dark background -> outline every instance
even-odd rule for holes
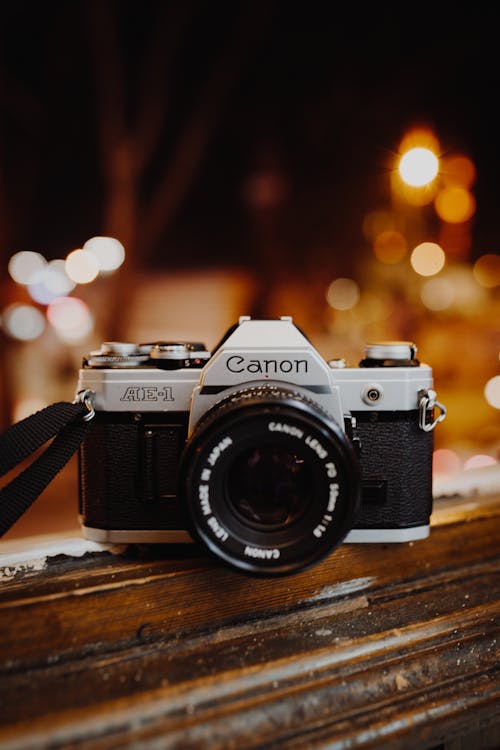
[[[478,173],[472,256],[497,251],[496,210],[499,128],[496,104],[499,80],[497,6],[386,5],[268,2],[74,2],[4,2],[0,8],[0,153],[2,248],[6,256],[18,248],[40,250],[49,258],[63,256],[91,235],[105,232],[110,225],[110,150],[125,138],[141,144],[141,112],[162,113],[148,162],[133,173],[134,240],[126,242],[138,265],[150,268],[215,265],[229,261],[255,267],[261,262],[254,209],[245,192],[254,175],[271,175],[274,240],[281,263],[302,265],[306,245],[309,263],[328,250],[345,270],[365,252],[360,226],[363,214],[387,197],[387,172],[405,129],[421,121],[438,132],[443,151],[464,151],[474,160]],[[150,232],[146,215],[165,176],[182,149],[182,140],[198,126],[200,133],[192,135],[192,163],[184,164],[182,183],[175,200],[166,200],[163,220]]]

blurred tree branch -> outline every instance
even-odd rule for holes
[[[154,195],[145,210],[143,230],[143,249],[148,258],[173,218],[192,185],[197,172],[201,165],[208,145],[216,129],[218,122],[231,91],[237,80],[242,64],[254,42],[262,21],[260,5],[251,3],[240,14],[237,26],[224,49],[210,72],[189,120],[185,126],[171,159],[166,166]]]
[[[193,12],[193,2],[186,0],[182,3],[164,4],[160,6],[158,20],[153,33],[153,37],[146,53],[141,80],[141,87],[138,93],[137,120],[134,128],[136,168],[138,172],[145,169],[152,159],[163,134],[171,104],[173,68],[176,54],[179,50]]]
[[[141,71],[134,117],[127,114],[127,103],[130,99],[120,45],[116,4],[93,0],[85,4],[98,98],[98,124],[101,167],[105,189],[103,213],[103,232],[117,237],[126,246],[127,260],[115,286],[114,311],[110,311],[106,328],[115,337],[126,324],[123,315],[133,282],[134,273],[145,265],[159,247],[179,208],[192,187],[229,96],[245,60],[261,29],[263,4],[251,2],[242,6],[236,25],[197,95],[194,106],[167,160],[146,197],[144,189],[145,176],[154,164],[165,129],[171,105],[170,96],[174,64],[193,13],[194,3],[160,4],[156,22]]]

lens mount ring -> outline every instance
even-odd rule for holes
[[[359,470],[355,454],[343,431],[322,409],[302,395],[286,389],[266,386],[245,389],[222,400],[205,415],[189,440],[181,461],[180,474],[180,500],[191,534],[219,558],[240,570],[259,575],[282,575],[302,570],[331,552],[343,539],[353,525],[359,506]]]

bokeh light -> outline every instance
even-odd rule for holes
[[[34,275],[32,282],[27,287],[29,294],[33,301],[43,305],[47,305],[58,296],[58,295],[49,289],[45,284],[44,278],[45,274],[45,269]]]
[[[500,255],[486,254],[480,257],[475,263],[473,267],[473,275],[477,282],[483,287],[490,288],[500,285]]]
[[[358,285],[353,279],[345,278],[336,278],[329,286],[327,290],[326,297],[329,305],[333,308],[340,311],[352,309],[358,303],[360,296],[360,290]]]
[[[8,270],[11,278],[19,284],[26,285],[30,283],[36,273],[41,271],[46,266],[46,259],[39,253],[31,251],[21,251],[14,254],[10,259],[8,266]]]
[[[411,264],[415,272],[423,276],[430,276],[439,273],[445,265],[445,254],[441,247],[437,244],[432,242],[423,242],[415,247],[411,255]]]
[[[439,277],[429,279],[423,284],[420,293],[422,303],[429,309],[433,311],[440,311],[445,310],[451,306],[455,299],[455,292],[454,287],[449,279]]]
[[[52,260],[44,268],[34,274],[28,287],[28,291],[32,299],[40,304],[46,305],[56,298],[68,294],[75,287],[75,283],[68,277],[65,271],[65,262],[62,260]]]
[[[465,188],[469,188],[474,184],[476,177],[476,169],[474,164],[470,158],[461,154],[453,154],[441,158],[440,176],[444,185],[449,186],[459,186]]]
[[[47,312],[47,317],[49,321],[54,328],[59,338],[63,341],[69,343],[77,343],[85,340],[93,328],[93,318],[88,306],[83,300],[75,297],[59,297],[48,305]]]
[[[486,384],[484,389],[484,393],[487,403],[494,408],[500,409],[500,374],[490,379]]]
[[[125,259],[125,249],[120,241],[111,237],[97,236],[87,240],[83,246],[83,250],[92,254],[95,258],[100,272],[109,273],[118,269],[123,263]]]
[[[44,283],[48,289],[58,296],[64,296],[70,293],[75,288],[75,282],[68,277],[65,267],[65,261],[61,259],[57,259],[49,262],[44,277]]]
[[[418,207],[423,207],[432,204],[436,196],[439,184],[437,180],[420,187],[409,186],[400,179],[396,181],[394,179],[392,182],[393,193],[401,200],[408,204]]]
[[[279,169],[268,168],[257,171],[249,176],[246,180],[243,187],[243,200],[252,208],[258,210],[268,210],[279,206],[284,200],[289,190],[289,186],[287,180]]]
[[[6,308],[3,313],[2,322],[3,328],[8,335],[13,338],[22,341],[30,341],[36,339],[43,333],[45,326],[45,319],[42,313],[38,309],[31,305],[21,304],[16,303]]]
[[[451,186],[440,191],[437,195],[434,203],[436,212],[443,221],[451,223],[461,223],[470,220],[474,214],[476,209],[476,204],[474,196],[465,188],[458,186]]]
[[[464,470],[478,469],[496,465],[498,463],[496,459],[492,456],[485,454],[477,454],[467,459],[464,464]]]
[[[432,182],[437,176],[439,169],[439,161],[436,155],[430,149],[423,147],[415,147],[403,154],[398,165],[398,170],[402,180],[407,184],[413,187],[422,187]]]
[[[456,452],[450,449],[445,448],[441,448],[434,451],[433,456],[433,472],[436,474],[448,476],[452,476],[458,473],[461,469],[461,462],[460,458]]]
[[[69,278],[78,284],[86,284],[91,282],[98,276],[99,270],[99,265],[96,256],[92,253],[82,249],[78,249],[73,251],[67,256],[65,264],[65,270]]]
[[[402,154],[410,150],[418,147],[427,149],[436,154],[441,153],[441,148],[439,140],[434,132],[430,127],[422,125],[412,127],[409,131],[406,132],[401,141],[398,148],[399,153]]]
[[[445,278],[452,285],[454,292],[453,306],[458,313],[462,316],[476,314],[482,310],[488,302],[488,298],[485,289],[478,285],[473,276],[472,270],[468,264],[464,263],[455,263],[446,268],[441,278]]]
[[[381,209],[368,212],[363,218],[362,227],[362,231],[366,239],[372,244],[378,235],[386,231],[394,230],[403,232],[404,228],[404,222],[402,216],[389,210]]]
[[[404,235],[400,232],[396,230],[385,230],[376,236],[373,247],[374,253],[378,260],[387,264],[394,264],[400,262],[406,255],[408,248],[407,241]]]

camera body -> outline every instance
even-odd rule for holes
[[[445,415],[444,407],[435,400],[431,367],[417,362],[415,346],[407,341],[368,345],[359,367],[346,367],[343,360],[326,361],[288,316],[275,320],[253,320],[244,316],[226,334],[212,355],[199,343],[106,344],[83,360],[77,388],[78,395],[91,393],[95,411],[94,423],[80,450],[80,515],[84,536],[96,541],[114,543],[157,543],[201,542],[220,558],[240,570],[265,575],[280,575],[303,569],[332,551],[340,542],[407,542],[427,537],[432,506],[432,476],[433,428]],[[433,418],[436,405],[441,410],[437,419]]]

